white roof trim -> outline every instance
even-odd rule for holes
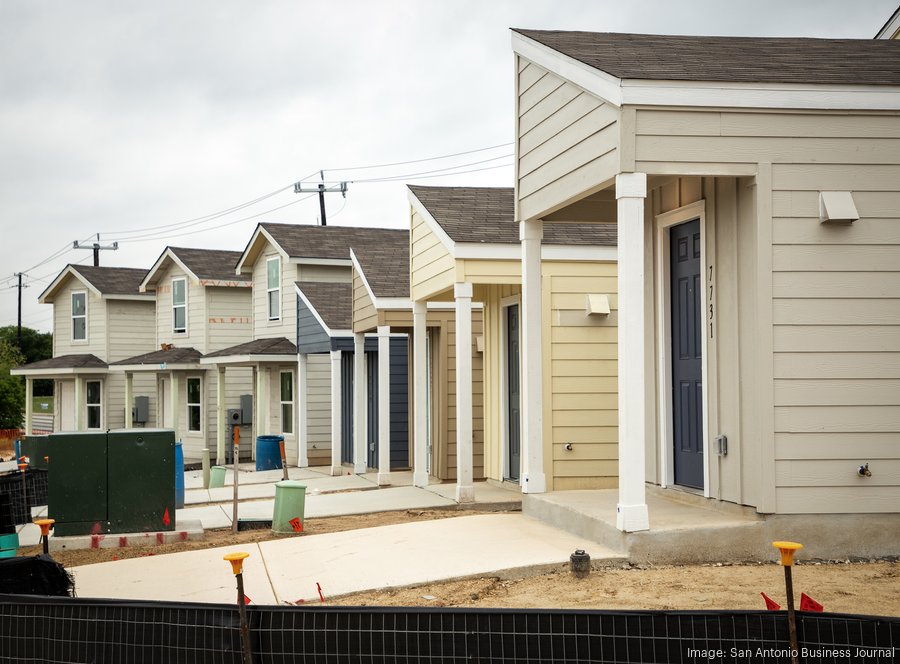
[[[142,301],[154,302],[156,298],[155,294],[137,295],[113,294],[100,296],[103,298],[101,299],[112,300],[119,300]]]
[[[587,245],[542,245],[542,260],[565,261],[596,261],[613,262],[617,261],[617,246]]]
[[[191,370],[196,371],[199,366],[199,361],[192,363],[173,363],[139,364],[117,365],[110,365],[110,371],[119,373],[124,372],[157,372],[164,371]]]
[[[109,373],[107,368],[91,367],[83,367],[73,368],[58,368],[54,369],[50,368],[42,369],[11,369],[9,374],[20,376],[33,377],[46,376],[48,377],[55,376],[86,374],[100,375]]]
[[[377,297],[374,292],[369,283],[354,251],[351,248],[351,258],[353,267],[360,278],[372,303],[376,310],[393,309],[412,309],[412,300],[408,298],[386,297]]]
[[[303,301],[321,327],[325,330],[329,337],[345,336],[349,335],[352,336],[352,331],[342,330],[332,330],[325,322],[320,315],[317,310],[308,299],[306,295],[302,292],[301,287],[295,284],[295,290],[297,294]]]
[[[367,279],[355,253],[351,247],[350,255],[352,266],[355,271],[359,276],[363,284],[370,299],[374,305],[377,301],[377,298]],[[378,308],[376,304],[376,308]]]
[[[615,106],[634,105],[698,107],[853,110],[900,110],[900,86],[862,85],[838,85],[696,81],[665,81],[634,79],[621,79],[579,61],[516,32],[512,32],[512,47],[514,52]]]
[[[875,35],[875,39],[892,39],[900,30],[900,8],[899,6],[892,16],[888,20],[878,33]]]
[[[144,279],[140,284],[139,289],[142,293],[146,292],[147,288],[167,259],[171,260],[187,274],[195,284],[199,282],[197,275],[193,273],[173,251],[170,247],[167,247],[150,269]]]
[[[330,258],[298,257],[290,257],[288,259],[289,263],[294,264],[324,265],[345,266],[349,266],[351,263],[349,258],[344,258],[340,259]]]
[[[295,362],[294,358],[294,354],[287,355],[277,354],[268,355],[258,354],[246,354],[244,355],[238,355],[218,356],[200,359],[200,364],[205,365],[233,365],[237,364],[246,365],[250,365],[266,363],[289,364]]]
[[[102,297],[102,293],[72,266],[68,265],[62,271],[41,294],[38,298],[38,302],[42,304],[49,303],[45,300],[55,290],[59,287],[66,278],[71,276],[79,281],[96,296]]]
[[[422,203],[408,187],[408,198],[413,209],[420,214],[428,227],[438,238],[451,255],[455,258],[455,243]]]
[[[521,254],[519,242],[514,244],[498,243],[456,243],[455,259],[477,259],[494,260],[516,260],[520,259]]]
[[[264,229],[260,223],[252,235],[250,240],[241,255],[235,267],[235,274],[239,275],[243,273],[244,269],[244,264],[247,259],[248,254],[255,244],[260,235],[263,235],[268,243],[272,245],[285,260],[290,260],[290,257],[278,243],[274,239],[269,232]]]

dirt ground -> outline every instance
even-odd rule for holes
[[[679,566],[634,566],[624,563],[595,567],[587,579],[576,579],[562,563],[558,570],[526,578],[506,579],[487,577],[354,594],[325,600],[329,605],[619,609],[698,610],[729,609],[764,609],[761,591],[784,606],[783,570],[772,561],[758,563]],[[801,562],[794,569],[795,593],[805,592],[824,606],[827,611],[900,617],[900,561],[842,562]],[[54,553],[54,558],[68,567],[148,555],[156,555],[280,538],[269,530],[253,530],[232,534],[230,530],[210,530],[202,541],[176,543],[160,546],[64,551]],[[468,510],[407,510],[401,511],[306,520],[303,535],[284,535],[298,537],[423,520],[451,518],[473,514]],[[19,556],[39,553],[39,546],[19,550]]]

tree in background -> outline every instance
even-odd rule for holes
[[[6,342],[14,348],[18,347],[24,359],[20,364],[30,363],[51,358],[53,350],[51,333],[42,333],[37,330],[23,326],[21,348],[18,343],[17,325],[0,327],[0,341]],[[53,380],[34,380],[33,396],[53,396]]]
[[[10,375],[10,369],[25,363],[25,357],[16,346],[0,338],[0,429],[8,429],[19,428],[22,423],[23,412],[25,407],[25,393],[24,386],[19,377]]]

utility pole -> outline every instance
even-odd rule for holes
[[[324,180],[324,171],[320,171],[320,177],[323,181],[312,187],[305,187],[301,181],[294,184],[294,193],[318,193],[320,206],[321,220],[321,226],[327,226],[325,202],[325,193],[336,193],[340,192],[344,198],[346,198],[347,186],[348,182],[342,182],[332,187],[326,187]]]
[[[22,280],[23,276],[22,272],[17,273],[18,281],[18,314],[17,337],[17,342],[20,352],[22,348],[22,289],[29,287],[23,284]]]
[[[89,246],[80,244],[77,240],[73,242],[73,249],[89,249],[93,251],[93,267],[99,267],[99,250],[118,250],[118,242],[114,242],[110,245],[105,246],[101,246],[99,242],[101,234],[97,233],[97,241]]]

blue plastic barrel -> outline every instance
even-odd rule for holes
[[[256,438],[256,470],[260,471],[278,469],[282,469],[280,450],[280,444],[285,439],[280,435],[263,435]]]
[[[180,509],[184,508],[185,502],[184,461],[183,450],[181,442],[175,442],[175,478],[176,500],[176,509]]]

